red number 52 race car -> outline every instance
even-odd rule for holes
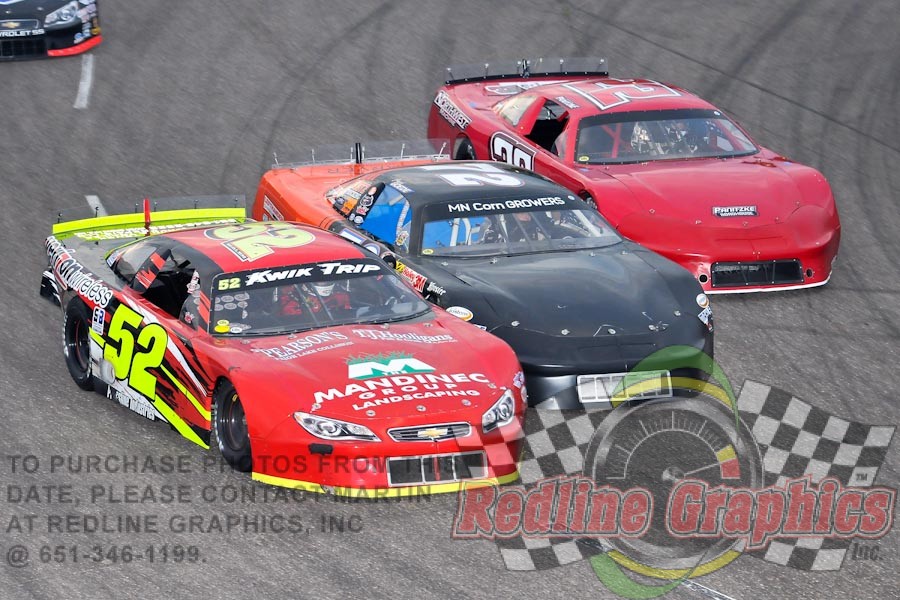
[[[74,381],[85,390],[95,389],[148,419],[167,422],[187,439],[205,447],[214,446],[229,464],[263,482],[342,495],[392,496],[455,491],[463,484],[498,484],[517,478],[516,463],[526,399],[519,362],[506,343],[427,303],[385,263],[334,234],[295,224],[244,222],[244,208],[177,210],[58,223],[46,243],[49,265],[43,276],[41,293],[62,306],[65,359]]]
[[[496,159],[546,175],[591,202],[623,235],[683,265],[711,293],[782,290],[823,285],[829,280],[840,241],[840,224],[830,186],[818,171],[794,162],[755,143],[746,132],[719,109],[684,89],[651,80],[611,78],[604,59],[541,59],[536,61],[451,68],[433,101],[429,121],[429,138],[453,141],[454,159]]]

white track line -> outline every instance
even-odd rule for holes
[[[98,196],[94,195],[86,195],[85,197],[88,204],[91,208],[95,210],[97,216],[107,216],[107,212],[101,202]]]
[[[81,76],[77,96],[73,107],[76,109],[86,109],[88,106],[89,98],[92,84],[93,76],[94,55],[91,53],[83,55]]]

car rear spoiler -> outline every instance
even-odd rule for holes
[[[206,196],[148,199],[139,204],[135,204],[135,212],[115,215],[99,215],[99,209],[94,209],[94,216],[86,218],[65,219],[75,213],[84,213],[84,209],[60,211],[51,233],[60,240],[74,236],[87,241],[93,241],[137,238],[152,234],[201,226],[244,222],[247,218],[245,196],[230,196]]]
[[[608,76],[608,68],[606,59],[599,57],[571,57],[567,58],[553,57],[544,57],[535,59],[522,59],[514,61],[451,66],[446,69],[445,83],[449,84],[504,79],[567,75],[565,76],[583,75]]]
[[[428,160],[437,161],[450,159],[448,143],[444,140],[433,140],[424,139],[416,140],[365,142],[321,146],[309,149],[310,160],[306,161],[286,163],[279,162],[276,154],[272,168],[294,168],[306,166],[326,164],[361,164],[394,162],[405,160]]]

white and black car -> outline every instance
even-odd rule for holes
[[[0,61],[78,55],[102,43],[97,0],[0,0]]]

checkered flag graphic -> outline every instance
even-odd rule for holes
[[[607,410],[553,410],[537,409],[527,411],[524,429],[525,440],[523,454],[519,466],[521,485],[532,486],[542,479],[555,476],[580,474],[584,465],[584,455],[590,440],[602,421],[611,412]],[[558,567],[587,558],[602,551],[577,542],[571,538],[557,537],[540,539],[518,537],[495,540],[508,570],[542,570]]]
[[[766,486],[782,485],[788,480],[809,475],[815,484],[827,476],[837,478],[844,486],[867,487],[874,483],[894,433],[894,427],[866,425],[836,417],[803,401],[780,389],[746,380],[738,400],[739,413],[758,441],[763,462]],[[559,411],[538,409],[527,412],[524,430],[524,451],[519,467],[522,485],[528,487],[545,478],[581,474],[586,450],[594,433],[610,411],[606,410],[579,410]],[[544,570],[569,564],[600,553],[603,549],[568,538],[516,538],[495,540],[508,570]],[[846,540],[805,537],[776,539],[765,549],[748,553],[769,562],[804,570],[836,570],[840,568],[850,543]]]
[[[884,460],[895,430],[894,426],[873,426],[838,418],[801,400],[782,390],[748,380],[742,388],[738,403],[740,414],[758,442],[763,460],[766,486],[783,486],[786,481],[809,475],[815,485],[825,477],[835,477],[845,486],[866,487],[873,485]],[[851,541],[812,537],[780,538],[772,541],[767,548],[748,554],[770,562],[802,570],[825,571],[840,569]]]

